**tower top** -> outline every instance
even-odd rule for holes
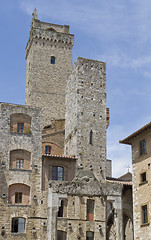
[[[37,10],[36,8],[35,8],[32,14],[33,18],[34,19],[38,19]]]

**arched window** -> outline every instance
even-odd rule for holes
[[[51,56],[50,62],[52,63],[50,64],[55,64],[55,56]]]
[[[17,150],[12,150],[10,153],[10,169],[15,169],[22,170],[20,169],[28,170],[30,169],[30,165],[31,153],[25,150],[21,149],[15,149]]]
[[[93,142],[93,131],[91,129],[90,134],[89,142],[92,146]]]
[[[11,232],[14,233],[24,233],[25,231],[25,218],[15,217],[16,218],[12,218],[12,225]]]
[[[9,204],[14,204],[29,205],[30,199],[30,187],[24,184],[16,183],[17,184],[13,184],[9,186]]]
[[[10,117],[10,131],[12,132],[23,133],[27,134],[31,134],[31,117],[29,115],[20,113],[14,113],[16,114],[12,114]]]
[[[52,180],[54,180],[63,181],[64,179],[64,168],[59,166],[52,166]]]

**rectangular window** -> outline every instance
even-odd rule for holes
[[[22,169],[23,168],[23,164],[24,160],[22,159],[17,159],[16,162],[16,168],[18,169]]]
[[[148,223],[148,216],[147,205],[143,205],[145,206],[142,206],[142,224],[144,224]]]
[[[141,141],[140,142],[140,155],[144,155],[146,152],[146,142],[147,141],[143,140]]]
[[[87,202],[87,221],[94,221],[94,200],[88,199]]]
[[[17,123],[17,132],[19,133],[23,133],[24,129],[24,123]]]
[[[45,154],[49,154],[50,156],[51,152],[51,146],[47,145],[46,147],[45,145]]]
[[[52,169],[52,180],[64,181],[63,180],[64,171],[63,167],[53,166]]]
[[[86,240],[94,240],[94,232],[88,231],[86,233]]]
[[[145,172],[140,175],[141,179],[141,183],[146,182],[146,172]]]
[[[25,219],[23,218],[12,218],[12,228],[11,232],[14,233],[19,233],[17,232],[21,233],[24,233],[25,231]]]
[[[22,203],[22,192],[16,192],[15,195],[15,203]]]
[[[51,56],[51,61],[50,59],[51,64],[55,64],[55,56]]]

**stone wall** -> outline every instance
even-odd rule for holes
[[[38,28],[34,21],[38,20],[33,19],[29,40],[27,44],[26,51],[26,89],[25,104],[33,106],[37,106],[42,108],[42,125],[43,127],[50,124],[52,119],[65,119],[65,94],[66,80],[68,75],[71,70],[72,64],[72,57],[73,35],[59,31],[56,24],[53,30],[53,25],[47,29],[45,28],[45,24],[39,21],[40,26]],[[55,64],[51,64],[51,56],[55,56]],[[59,24],[59,29],[61,28]]]
[[[106,173],[106,66],[104,62],[101,62],[82,58],[78,58],[73,67],[72,72],[69,77],[67,81],[66,98],[66,107],[65,130],[65,154],[70,155],[75,155],[78,159],[78,167],[88,170],[93,169],[95,175],[100,179],[105,179]]]
[[[42,171],[41,150],[41,143],[42,139],[41,134],[41,113],[40,109],[36,108],[12,104],[2,103],[0,105],[0,143],[1,141],[0,150],[0,177],[1,175],[0,184],[1,193],[0,196],[0,226],[4,228],[5,232],[4,238],[9,239],[34,239],[32,230],[34,226],[37,230],[37,239],[40,239],[40,235],[42,230],[41,221],[41,186]],[[31,133],[19,133],[10,131],[11,120],[11,116],[15,114],[19,116],[24,114],[30,116],[31,120]],[[14,155],[14,157],[18,157],[22,159],[26,158],[29,155],[28,158],[30,157],[30,164],[28,170],[23,165],[23,168],[19,169],[10,165],[10,160],[11,154],[9,154],[15,150],[20,151],[20,155]],[[18,233],[12,232],[12,218],[24,218],[26,227],[24,233]],[[22,203],[14,203],[14,196],[15,192],[20,192],[22,189],[23,196]],[[23,186],[27,186],[28,191],[25,191],[24,187],[20,188],[21,184]],[[24,154],[27,152],[31,154]],[[23,195],[27,195],[26,197]]]

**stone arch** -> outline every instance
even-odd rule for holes
[[[10,117],[10,131],[12,132],[23,133],[30,134],[31,132],[31,117],[29,115],[22,113],[13,113],[15,114],[11,114]]]
[[[27,185],[19,183],[14,183],[16,184],[12,184],[9,186],[8,195],[9,197],[8,202],[11,204],[16,204],[29,205],[30,201],[30,187]]]
[[[12,169],[16,169],[20,170],[22,169],[26,170],[30,170],[31,154],[29,151],[22,149],[15,149],[11,151],[10,152],[10,168]]]

